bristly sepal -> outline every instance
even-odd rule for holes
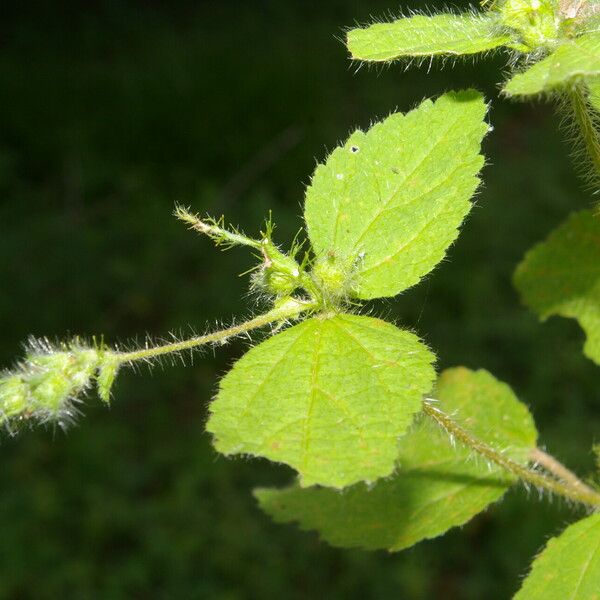
[[[55,346],[45,341],[30,340],[24,359],[14,369],[0,376],[0,425],[4,425],[13,434],[20,426],[27,423],[56,424],[64,429],[73,422],[79,413],[77,406],[96,380],[99,394],[103,401],[108,402],[110,395],[110,388],[118,371],[119,359],[114,353],[103,348],[84,344],[78,339]]]

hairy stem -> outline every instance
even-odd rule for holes
[[[196,336],[186,340],[129,352],[114,352],[113,356],[118,359],[121,364],[144,360],[149,360],[167,354],[190,350],[206,344],[224,342],[231,338],[269,324],[296,317],[303,313],[308,312],[317,308],[317,303],[293,299],[287,302],[283,306],[277,307],[266,313],[243,323],[225,329],[200,336]]]
[[[586,491],[590,493],[594,493],[594,490],[580,479],[571,471],[555,458],[539,448],[535,448],[530,453],[530,457],[533,462],[539,464],[547,471],[559,479],[575,487]]]
[[[205,221],[200,219],[199,216],[180,206],[176,206],[174,214],[177,218],[185,223],[193,230],[199,233],[206,235],[215,241],[217,245],[238,246],[248,246],[257,249],[262,247],[261,241],[250,238],[236,230],[231,231],[213,220]],[[219,220],[224,226],[224,219]]]
[[[590,489],[586,489],[565,481],[559,481],[534,471],[507,457],[493,448],[464,429],[449,416],[438,408],[434,406],[431,399],[427,399],[423,405],[424,412],[435,421],[443,429],[450,435],[490,461],[523,480],[537,487],[545,489],[553,493],[574,501],[600,509],[600,493]]]
[[[590,165],[593,169],[593,173],[588,178],[593,182],[598,182],[600,179],[600,134],[597,128],[597,123],[593,115],[593,110],[589,104],[586,95],[586,88],[582,85],[577,85],[566,92],[570,106],[573,119],[581,134],[582,142],[589,159]]]

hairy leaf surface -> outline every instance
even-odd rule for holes
[[[523,72],[512,77],[504,88],[504,92],[510,96],[533,95],[554,90],[561,87],[570,85],[580,80],[600,75],[600,32],[593,32],[564,43],[550,55]]]
[[[448,247],[458,235],[458,228],[471,207],[471,198],[480,182],[477,175],[485,159],[479,154],[481,141],[488,129],[484,120],[487,108],[481,94],[472,91],[445,94],[434,102],[427,100],[408,114],[395,113],[366,132],[355,131],[343,146],[337,148],[316,171],[306,196],[305,215],[310,240],[317,255],[335,256],[344,265],[351,263],[355,266],[354,295],[363,299],[395,295],[416,283],[442,259]]]
[[[559,536],[550,540],[541,554],[534,560],[531,572],[524,582],[522,587],[515,597],[515,600],[600,600],[600,514],[594,514],[570,526]]]
[[[589,93],[590,91],[589,98],[591,103],[598,112],[600,112],[600,77],[597,77],[588,81]]]
[[[408,547],[424,539],[439,536],[451,528],[463,524],[502,496],[513,481],[512,476],[472,455],[468,449],[460,445],[454,446],[446,434],[426,415],[422,415],[415,427],[400,440],[397,472],[389,480],[382,480],[371,488],[360,484],[342,493],[320,488],[302,489],[296,486],[285,489],[258,489],[255,493],[262,508],[279,522],[298,521],[302,529],[316,529],[326,541],[336,546],[397,551]],[[457,368],[445,371],[438,381],[437,396],[444,411],[453,415],[467,430],[519,462],[526,463],[529,451],[536,444],[536,431],[531,417],[525,406],[518,401],[509,387],[486,372]]]
[[[600,365],[600,218],[591,211],[581,211],[573,215],[544,241],[528,252],[516,271],[514,280],[523,302],[544,320],[553,315],[557,315],[577,319],[588,337],[583,352],[591,359]]]
[[[350,30],[347,35],[347,46],[354,59],[365,61],[388,61],[405,57],[419,57],[441,55],[457,56],[485,52],[502,46],[510,42],[510,37],[503,33],[499,24],[499,16],[495,14],[489,15],[466,14],[462,15],[441,14],[433,16],[416,15],[408,18],[402,18],[390,23],[376,23],[367,27]]]
[[[434,357],[415,335],[378,319],[363,316],[338,315],[309,319],[274,336],[249,351],[222,380],[217,398],[212,404],[207,430],[215,435],[215,448],[225,454],[249,454],[288,464],[298,471],[303,485],[319,484],[339,488],[361,481],[372,481],[392,473],[397,455],[397,441],[412,422],[414,413],[420,410],[423,395],[431,390],[435,376],[432,364]]]

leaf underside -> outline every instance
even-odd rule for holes
[[[481,95],[473,90],[446,94],[434,102],[427,100],[408,114],[395,113],[366,132],[355,131],[343,146],[337,148],[322,165],[318,166],[306,194],[305,215],[310,241],[317,255],[335,256],[342,264],[356,264],[354,291],[356,297],[364,299],[395,295],[416,283],[443,258],[448,247],[458,235],[458,228],[472,205],[470,200],[480,182],[477,175],[485,161],[479,153],[481,141],[489,127],[484,121],[487,107]]]
[[[454,447],[447,435],[423,414],[410,432],[399,443],[398,470],[391,479],[382,480],[370,488],[361,484],[339,493],[332,490],[315,488],[258,489],[254,492],[262,509],[279,522],[297,521],[303,530],[317,530],[324,539],[334,546],[396,551],[409,547],[422,540],[439,536],[451,528],[465,523],[503,495],[513,481],[510,475],[472,455],[469,450],[459,444]],[[470,432],[521,463],[526,463],[529,450],[535,446],[537,434],[531,416],[506,384],[501,383],[484,370],[474,372],[464,368],[446,370],[440,377],[436,391],[440,408],[453,415]]]
[[[559,536],[550,540],[544,550],[533,562],[531,572],[516,595],[514,600],[600,600],[600,514],[594,514],[570,526]]]
[[[577,319],[587,335],[584,352],[593,361],[600,365],[600,217],[591,211],[581,211],[573,215],[544,241],[529,251],[515,272],[514,283],[524,303],[544,320],[553,315]]]
[[[442,14],[433,16],[417,15],[387,23],[376,23],[367,27],[350,30],[347,35],[347,45],[352,57],[357,60],[382,62],[407,57],[422,57],[440,55],[456,56],[480,53],[495,49],[510,42],[510,37],[500,31],[498,15],[481,15],[467,14],[461,15]]]
[[[534,95],[571,85],[585,79],[600,76],[600,32],[586,34],[580,37],[562,44],[551,54],[522,73],[513,76],[505,86],[503,92],[510,96],[519,96]]]
[[[274,336],[249,351],[222,380],[218,394],[212,405],[207,430],[214,435],[216,449],[225,454],[249,454],[288,464],[299,472],[302,485],[318,484],[339,488],[361,481],[373,481],[392,472],[397,454],[397,441],[412,422],[414,413],[420,410],[423,395],[431,390],[435,375],[432,365],[434,357],[415,335],[378,319],[363,316],[338,315],[309,319]]]

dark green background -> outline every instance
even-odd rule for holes
[[[356,74],[340,41],[342,28],[397,7],[384,1],[123,2],[52,2],[4,9],[0,27],[0,363],[9,368],[28,335],[104,334],[110,342],[210,327],[256,310],[254,299],[246,297],[247,277],[237,277],[253,263],[243,249],[222,253],[171,218],[174,201],[227,218],[253,234],[271,208],[283,243],[300,227],[303,191],[314,167],[351,129],[448,89],[476,86],[492,101],[490,119],[496,130],[484,142],[488,161],[477,203],[449,257],[420,285],[396,299],[370,306],[377,313],[418,331],[438,353],[440,366],[484,367],[511,384],[533,411],[548,449],[585,475],[594,467],[590,447],[599,428],[598,369],[581,355],[583,335],[575,324],[558,318],[542,325],[520,305],[509,278],[522,254],[574,210],[591,204],[576,178],[551,105],[511,105],[496,95],[506,56],[437,69],[363,68]],[[292,472],[257,460],[227,460],[216,455],[202,426],[219,377],[248,344],[240,341],[195,359],[193,365],[121,374],[110,410],[91,397],[80,423],[67,434],[50,430],[26,431],[13,440],[3,434],[0,491],[0,598],[214,598],[237,599],[304,598],[503,599],[515,591],[535,551],[575,515],[565,504],[516,487],[504,501],[459,530],[396,555],[331,549],[313,534],[274,524],[256,508],[251,488],[288,482]]]

